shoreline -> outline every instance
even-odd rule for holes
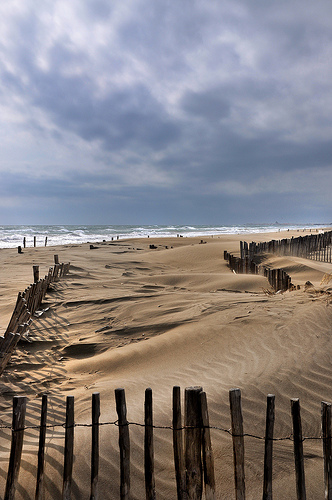
[[[100,226],[84,226],[80,232],[84,230],[88,231],[85,236],[75,234],[76,230],[72,229],[67,235],[64,235],[60,228],[69,228],[72,226],[55,226],[59,228],[57,234],[49,233],[48,226],[40,226],[45,228],[45,232],[32,231],[36,226],[27,226],[28,235],[23,233],[19,235],[11,234],[2,234],[0,230],[0,249],[23,247],[26,240],[26,248],[34,247],[34,238],[36,238],[36,247],[47,246],[59,246],[73,244],[99,243],[103,241],[120,241],[129,239],[160,238],[168,238],[179,237],[190,238],[205,237],[218,238],[231,235],[242,235],[244,239],[252,234],[264,234],[292,232],[305,233],[312,233],[330,230],[329,226],[322,225],[312,226],[299,226],[293,227],[291,224],[290,227],[262,226],[254,231],[253,226],[247,228],[244,226],[231,226],[226,230],[218,231],[218,227],[212,226],[209,230],[207,225],[200,233],[199,226],[190,228],[183,226],[179,226],[179,228],[170,230],[161,226],[158,234],[151,229],[151,234],[148,233],[148,229],[138,228],[143,234],[135,232],[127,234],[119,232],[119,234],[110,234],[107,231],[100,235],[100,230],[94,233],[93,229],[98,229]],[[110,226],[103,226],[104,230]],[[73,226],[74,229],[80,226]],[[57,242],[53,242],[56,237]],[[93,233],[88,234],[89,230]]]

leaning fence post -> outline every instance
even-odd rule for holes
[[[41,416],[40,423],[39,446],[38,453],[38,457],[37,478],[36,485],[35,500],[42,500],[44,497],[44,466],[45,444],[46,432],[47,410],[47,396],[45,393],[42,397]]]
[[[293,398],[295,399],[291,399],[291,409],[293,425],[294,452],[295,464],[296,480],[297,500],[306,500],[305,478],[304,469],[303,441],[302,434],[302,428],[300,412],[300,404],[298,398]]]
[[[324,463],[324,472],[325,494],[325,500],[332,500],[332,460],[331,437],[331,404],[326,402],[321,402],[322,424],[323,449]]]
[[[12,435],[10,456],[4,500],[12,500],[14,499],[17,482],[19,473],[23,443],[25,417],[26,411],[26,405],[27,399],[26,397],[14,396],[13,401],[12,431]]]
[[[71,496],[72,471],[73,465],[74,434],[74,396],[67,396],[66,405],[66,412],[65,435],[64,459],[63,482],[62,500],[70,500]]]
[[[205,495],[206,500],[215,500],[215,486],[214,463],[214,459],[211,441],[210,432],[208,410],[206,393],[201,391],[200,396],[201,410],[202,428],[203,426],[202,435],[202,446],[203,468],[204,473]]]
[[[182,421],[181,411],[180,386],[173,386],[173,401],[172,405],[173,415],[173,420],[172,424],[173,428],[173,443],[174,459],[175,471],[177,487],[177,500],[185,500],[186,480],[184,461],[183,436]]]
[[[241,390],[236,388],[229,391],[232,432],[233,446],[234,470],[236,500],[245,500],[245,483],[244,460],[244,445],[243,422],[241,403]]]
[[[91,456],[91,485],[90,500],[98,500],[98,483],[99,461],[99,428],[100,406],[100,394],[96,392],[92,394],[92,433]]]
[[[266,422],[265,442],[264,463],[264,472],[263,495],[263,500],[272,500],[272,472],[273,450],[273,438],[275,415],[275,395],[269,394],[267,397]]]
[[[188,499],[193,500],[200,500],[202,497],[202,473],[201,450],[201,422],[200,397],[201,387],[190,387],[185,389],[185,455],[186,477],[186,488]]]
[[[156,498],[155,486],[154,465],[154,458],[153,435],[153,417],[152,394],[152,388],[147,388],[145,392],[145,402],[144,406],[145,412],[145,425],[144,448],[144,458],[145,478],[146,500],[155,500]]]
[[[125,390],[121,388],[115,389],[116,409],[118,417],[119,435],[120,466],[120,500],[130,500],[130,449],[129,426],[126,415],[127,411],[126,409]]]

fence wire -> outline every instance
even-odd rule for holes
[[[261,436],[246,432],[242,434],[233,434],[231,429],[211,425],[207,426],[188,426],[174,427],[171,425],[166,426],[156,425],[151,425],[147,426],[146,424],[137,422],[128,422],[125,424],[119,424],[118,420],[113,421],[94,423],[76,423],[72,426],[68,426],[64,423],[50,424],[41,427],[40,425],[28,425],[14,430],[11,425],[0,425],[0,430],[6,429],[7,430],[11,430],[13,433],[28,430],[52,429],[61,428],[65,429],[76,428],[87,428],[107,426],[135,426],[144,428],[147,427],[160,430],[182,431],[188,429],[208,429],[220,431],[229,435],[232,437],[245,437],[265,441],[267,437]],[[289,435],[278,437],[268,438],[269,441],[294,441],[293,437],[293,433],[287,434]],[[324,439],[322,435],[318,436],[303,436],[302,441],[316,440],[316,441]]]

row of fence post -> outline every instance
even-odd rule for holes
[[[7,327],[3,336],[0,336],[0,375],[2,374],[12,355],[20,338],[27,332],[31,323],[32,319],[36,312],[40,307],[47,291],[51,283],[56,281],[61,277],[65,276],[69,271],[70,263],[63,263],[59,264],[58,255],[54,255],[54,259],[55,263],[53,267],[50,267],[47,275],[43,279],[39,279],[39,266],[33,265],[33,272],[34,282],[25,289],[23,293],[19,292],[13,312]]]
[[[331,252],[332,242],[332,231],[327,231],[323,233],[309,235],[278,240],[272,240],[265,242],[252,242],[248,244],[247,242],[240,242],[240,252],[241,258],[250,257],[252,260],[252,256],[264,253],[271,253],[282,256],[285,255],[295,256],[328,262],[332,262],[332,256]]]
[[[238,274],[258,274],[266,276],[271,287],[276,291],[280,290],[283,291],[293,288],[290,277],[286,271],[280,268],[272,269],[259,263],[259,256],[264,253],[273,253],[277,255],[287,255],[303,257],[315,260],[332,263],[332,231],[328,231],[320,234],[308,235],[302,237],[278,240],[271,240],[267,242],[254,242],[248,243],[244,241],[240,241],[240,257],[235,256],[224,250],[224,258],[228,263],[231,270]]]
[[[237,274],[253,274],[265,276],[272,288],[276,291],[280,290],[284,291],[292,288],[291,278],[285,270],[278,268],[273,270],[268,266],[256,263],[254,254],[247,256],[243,258],[234,256],[226,251],[224,251],[224,258],[228,263],[229,267]]]
[[[23,237],[23,248],[26,248],[27,244],[27,240],[26,237]],[[37,238],[35,235],[33,238],[33,246],[36,247],[37,245]],[[46,235],[44,242],[44,245],[46,248],[47,244],[48,238]]]
[[[178,500],[201,500],[204,492],[206,500],[214,500],[216,496],[216,484],[214,470],[214,460],[211,439],[206,394],[201,387],[190,387],[185,389],[184,424],[182,421],[180,387],[176,386],[173,389],[173,411],[172,426],[175,473]],[[236,500],[245,500],[246,491],[245,470],[245,447],[241,398],[241,389],[230,389],[229,394],[231,430],[227,432],[232,436],[233,448],[235,496]],[[12,439],[4,500],[14,499],[18,482],[22,451],[27,398],[15,396],[13,400]],[[125,391],[121,388],[115,390],[116,411],[118,416],[119,442],[120,487],[119,496],[120,500],[131,500],[130,453],[130,440]],[[149,387],[145,392],[144,413],[144,475],[146,500],[156,500],[154,464],[152,391]],[[296,490],[297,500],[306,500],[306,493],[302,427],[299,398],[291,399],[292,434],[294,454]],[[66,396],[66,412],[62,490],[62,499],[67,500],[71,498],[74,455],[74,430],[76,426],[74,416],[74,396]],[[262,500],[272,500],[273,454],[275,410],[275,395],[269,394],[267,398],[264,457],[263,491]],[[99,425],[106,425],[99,422],[100,412],[100,394],[95,392],[92,396],[91,473],[90,500],[96,500],[99,496],[98,478],[99,468]],[[325,500],[332,500],[331,410],[331,403],[322,402],[321,408],[324,479]],[[45,442],[47,426],[47,395],[42,398],[36,480],[35,499],[40,500],[44,498],[45,476]]]

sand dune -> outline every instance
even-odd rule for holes
[[[171,397],[173,385],[187,386],[201,385],[207,393],[211,425],[226,429],[230,427],[228,390],[238,386],[242,391],[245,432],[264,436],[266,395],[273,392],[276,396],[276,436],[289,436],[291,432],[290,397],[300,397],[304,436],[320,436],[320,404],[322,400],[331,401],[331,284],[320,285],[324,274],[332,271],[332,265],[293,258],[269,256],[267,262],[288,272],[300,290],[278,294],[268,294],[269,286],[263,276],[236,275],[229,270],[223,259],[223,251],[238,252],[241,236],[227,236],[219,238],[190,238],[130,240],[101,244],[92,250],[86,245],[26,249],[23,255],[17,255],[14,250],[0,250],[1,274],[0,309],[0,327],[4,330],[10,316],[17,292],[25,288],[32,278],[32,264],[38,264],[46,272],[56,252],[62,262],[72,262],[71,273],[47,296],[46,305],[50,307],[32,326],[28,339],[20,344],[1,380],[3,423],[11,422],[11,398],[13,394],[29,395],[28,422],[35,423],[39,420],[40,395],[47,390],[50,402],[50,422],[64,422],[64,397],[73,393],[76,401],[75,422],[84,423],[90,422],[90,402],[92,391],[101,392],[101,422],[116,421],[114,394],[115,387],[125,387],[129,421],[143,422],[144,389],[152,386],[154,403],[154,424],[162,426],[171,425]],[[101,428],[101,472],[100,486],[102,498],[118,498],[119,483],[117,429],[113,424]],[[158,498],[168,499],[176,497],[172,449],[172,432],[168,429],[157,429],[155,433],[156,483]],[[232,444],[230,436],[221,430],[212,430],[218,498],[234,498]],[[295,488],[292,441],[275,442],[274,455],[274,498],[296,498]],[[90,430],[80,426],[76,431],[73,498],[87,498],[89,490]],[[58,498],[61,490],[63,428],[48,432],[47,498]],[[307,498],[324,499],[321,441],[305,441]],[[246,437],[247,498],[254,499],[262,495],[263,441]],[[36,431],[27,431],[17,498],[33,498],[37,443]],[[131,426],[133,498],[144,499],[143,466],[143,431],[141,427]],[[0,492],[4,487],[9,449],[9,431],[1,429]],[[250,235],[250,240],[261,240],[286,237],[281,233],[274,235]],[[305,288],[305,281],[311,281],[315,287]]]

